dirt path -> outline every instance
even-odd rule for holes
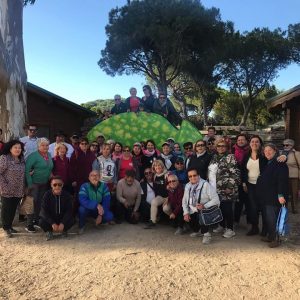
[[[136,225],[123,224],[112,226],[108,225],[98,229],[90,227],[83,236],[72,235],[67,239],[58,238],[47,243],[42,233],[31,235],[25,233],[11,239],[5,239],[1,230],[0,239],[0,299],[139,299],[279,299],[300,299],[300,247],[287,242],[278,249],[270,249],[256,237],[245,237],[245,229],[238,229],[238,234],[233,240],[227,240],[219,236],[215,236],[211,245],[202,245],[201,238],[191,238],[187,235],[174,237],[174,229],[162,224],[154,230],[144,230],[142,224]]]

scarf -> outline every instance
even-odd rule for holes
[[[148,157],[149,157],[153,156],[156,152],[155,148],[153,151],[149,151],[146,149],[144,150],[143,151],[144,155]]]
[[[161,155],[161,156],[165,161],[165,165],[168,170],[169,170],[172,165],[171,159],[173,156],[172,154],[166,155],[165,156],[162,152]]]
[[[249,151],[249,147],[250,146],[246,145],[243,147],[239,147],[238,145],[234,145],[233,147],[234,151],[234,155],[239,165],[241,165],[247,155],[248,155]]]

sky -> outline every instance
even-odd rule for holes
[[[101,70],[97,64],[100,57],[100,51],[104,49],[106,40],[105,27],[108,22],[108,14],[111,9],[126,4],[127,0],[36,0],[35,4],[24,7],[23,20],[23,35],[26,66],[28,81],[64,98],[79,104],[98,99],[112,99],[115,94],[119,94],[125,98],[129,96],[129,88],[135,86],[138,91],[138,95],[142,95],[142,87],[146,82],[142,75],[119,76],[111,77]],[[272,30],[278,27],[285,29],[291,24],[300,22],[299,12],[300,8],[300,0],[202,0],[202,4],[209,8],[213,6],[219,8],[223,20],[233,21],[236,30],[249,31],[256,27],[268,27]],[[300,65],[293,65],[279,73],[279,77],[274,82],[277,88],[281,90],[286,90],[300,84]]]

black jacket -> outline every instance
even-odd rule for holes
[[[140,183],[142,191],[143,191],[143,194],[141,196],[141,201],[146,201],[147,197],[147,188],[148,184],[146,180],[145,180]],[[153,186],[152,188],[155,194],[156,197],[157,195],[156,190],[157,190],[155,186],[157,185],[154,183],[153,182]]]
[[[118,105],[114,105],[111,110],[111,114],[117,114],[115,115],[122,113],[127,112],[127,107],[125,103],[122,102]]]
[[[152,95],[151,96],[147,97],[149,98],[143,97],[140,103],[143,104],[144,108],[144,111],[149,112],[153,112],[153,105],[156,98]]]
[[[70,219],[72,219],[72,198],[70,194],[63,190],[60,196],[55,196],[52,192],[52,190],[48,190],[44,195],[41,206],[40,217],[44,220],[51,225],[55,223],[57,224],[62,223],[65,225],[69,223]]]
[[[166,101],[166,105],[162,106],[161,105],[159,99],[155,99],[153,106],[153,112],[160,115],[165,116],[168,120],[168,121],[174,125],[177,125],[181,123],[181,118],[177,111],[175,109],[172,103],[168,98]]]
[[[212,156],[212,155],[207,152],[201,156],[197,157],[197,155],[195,154],[191,155],[187,166],[188,169],[193,168],[195,168],[199,173],[201,178],[206,180],[207,178],[208,166],[211,160]]]
[[[277,161],[275,156],[270,162],[269,160],[263,171],[258,178],[256,188],[257,195],[264,205],[281,206],[278,200],[278,196],[281,194],[284,196],[286,201],[288,201],[288,182],[289,172],[286,163],[281,163]]]

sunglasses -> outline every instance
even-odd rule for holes
[[[283,144],[284,147],[288,147],[292,145],[289,144]]]
[[[214,145],[214,143],[212,142],[208,142],[207,145]]]
[[[197,144],[196,147],[205,147],[205,144]]]
[[[171,180],[167,182],[168,184],[172,183],[176,183],[178,181],[176,180]]]
[[[183,165],[185,163],[181,161],[177,161],[179,162],[175,162],[176,164]]]
[[[61,187],[64,185],[61,183],[55,183],[51,185],[54,187]]]
[[[183,148],[186,150],[192,150],[192,147],[185,147],[187,148]]]
[[[154,172],[145,172],[144,174],[145,176],[150,175],[154,174],[152,173]]]
[[[189,175],[188,178],[192,178],[197,177],[199,176],[196,174],[192,174],[194,175]]]

